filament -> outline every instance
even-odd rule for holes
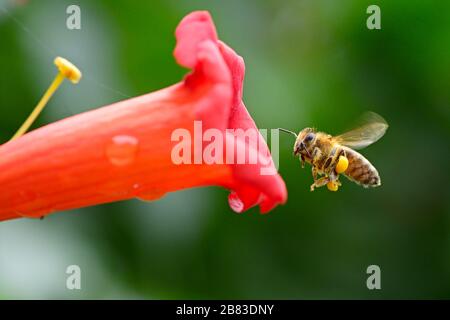
[[[10,142],[22,136],[28,130],[47,104],[50,99],[54,93],[58,88],[65,78],[64,74],[58,73],[57,75],[37,105],[29,116],[18,130],[10,140]]]

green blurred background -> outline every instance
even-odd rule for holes
[[[211,11],[221,38],[243,56],[246,62],[245,103],[260,128],[286,127],[295,131],[309,125],[336,134],[350,126],[358,115],[370,109],[386,117],[390,127],[384,138],[363,152],[379,170],[384,185],[378,189],[366,190],[346,180],[338,193],[329,192],[324,188],[310,193],[311,176],[309,168],[303,170],[291,153],[292,138],[281,136],[280,172],[286,182],[289,193],[288,204],[262,216],[255,208],[239,216],[228,209],[226,189],[206,188],[178,192],[152,203],[133,200],[51,215],[42,221],[22,219],[0,223],[0,298],[147,298],[151,299],[208,298],[450,298],[450,189],[448,183],[450,120],[450,1],[300,1],[296,0],[170,1],[117,0],[77,1],[0,1],[0,140],[5,142],[25,119],[54,76],[53,58],[58,55],[68,58],[81,68],[85,77],[78,86],[64,83],[34,127],[120,100],[153,91],[178,82],[186,72],[173,59],[174,29],[185,14],[198,9]],[[82,290],[66,290],[66,266],[78,264],[82,271]],[[75,3],[81,7],[82,29],[71,31],[66,28],[66,7]],[[381,6],[382,30],[368,30],[366,9],[371,3]],[[368,291],[366,269],[371,263],[381,267],[381,290]]]

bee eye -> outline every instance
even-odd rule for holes
[[[313,133],[309,133],[304,139],[305,142],[311,142],[314,138],[315,135]]]

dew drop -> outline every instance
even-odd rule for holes
[[[159,199],[165,195],[165,192],[159,189],[151,189],[153,190],[149,190],[139,193],[137,196],[137,198],[143,201],[153,201]]]
[[[233,192],[229,195],[228,200],[229,204],[232,210],[236,212],[237,213],[242,213],[242,212],[244,208],[244,204],[242,201],[235,192]]]
[[[51,208],[47,208],[47,209],[34,210],[30,212],[22,210],[16,211],[14,212],[18,215],[25,218],[36,219],[40,219],[45,216],[54,212],[55,210]]]
[[[139,183],[134,183],[136,184],[133,184],[132,188],[135,190],[137,190],[141,187]]]
[[[13,202],[16,206],[18,203],[18,205],[34,201],[36,200],[38,196],[34,191],[28,190],[21,190],[16,194],[15,194],[13,198]]]
[[[55,211],[53,207],[46,202],[44,198],[42,198],[40,194],[32,190],[28,189],[24,189],[17,192],[12,198],[12,205],[16,208],[14,213],[20,216],[27,218],[40,218],[40,217],[51,213]],[[40,209],[34,209],[38,207]]]
[[[111,142],[107,145],[106,150],[106,155],[109,160],[113,165],[120,166],[124,166],[132,164],[135,160],[136,156],[138,150],[139,142],[137,138],[129,135],[117,135],[112,138]]]

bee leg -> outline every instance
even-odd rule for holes
[[[339,174],[336,173],[334,169],[332,170],[328,173],[328,176],[331,182],[332,180],[337,186],[341,186],[342,185],[340,181],[339,180]]]
[[[319,179],[314,181],[314,183],[310,186],[310,190],[313,191],[314,191],[315,188],[321,187],[325,185],[330,181],[330,177],[329,176],[325,176],[320,178]]]
[[[322,153],[320,149],[316,147],[313,151],[312,154],[312,162],[311,160],[312,168],[312,173],[314,181],[315,182],[311,185],[310,190],[313,191],[315,187],[319,187],[323,185],[324,184],[318,185],[318,183],[322,183],[321,181],[325,179],[328,179],[328,177],[323,177],[317,180],[317,176],[318,172],[316,165],[318,161],[322,158]],[[328,181],[324,183],[325,185]]]
[[[317,179],[318,172],[317,170],[313,165],[312,169],[312,173],[313,179],[315,182]]]
[[[301,165],[302,169],[305,167],[305,159],[303,155],[300,156]]]
[[[317,162],[322,158],[322,152],[319,148],[315,147],[312,153],[312,159],[311,164],[314,166],[316,166]]]
[[[339,174],[338,174],[333,170],[335,169],[331,170],[328,174],[328,175],[330,179],[330,181],[334,181],[335,182],[340,183],[339,180]]]

